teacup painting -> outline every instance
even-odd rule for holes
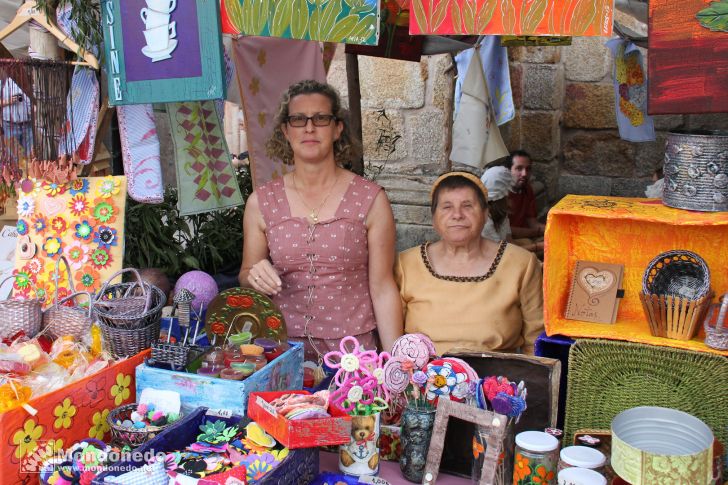
[[[145,25],[145,29],[150,29],[161,26],[168,25],[170,22],[170,13],[159,12],[155,10],[147,8],[143,8],[140,12],[140,16]]]
[[[170,13],[176,8],[177,4],[177,0],[146,0],[146,3],[149,8],[158,12],[166,13]]]
[[[176,22],[173,22],[167,25],[163,25],[145,30],[144,35],[146,39],[148,47],[150,51],[161,51],[166,49],[169,47],[170,39],[176,37]]]

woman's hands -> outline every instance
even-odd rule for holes
[[[277,272],[268,259],[263,259],[252,265],[247,274],[247,280],[251,287],[255,290],[270,296],[277,295],[282,289],[282,282]]]

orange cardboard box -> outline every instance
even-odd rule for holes
[[[145,351],[64,387],[31,400],[28,404],[38,411],[34,417],[21,407],[0,414],[0,483],[9,485],[37,483],[39,470],[45,455],[54,450],[65,449],[77,441],[90,437],[100,439],[108,443],[110,435],[106,418],[110,411],[121,405],[135,402],[135,369],[150,352]]]
[[[704,259],[711,271],[711,287],[717,297],[728,291],[728,272],[724,269],[728,261],[728,212],[695,212],[666,207],[657,199],[606,197],[568,195],[549,211],[545,239],[544,282],[544,312],[546,333],[578,337],[616,339],[728,355],[705,346],[702,325],[694,340],[684,341],[652,336],[639,297],[644,271],[655,256],[667,250],[682,249],[693,251]],[[625,292],[614,324],[593,323],[565,319],[565,314],[573,271],[577,259],[625,265],[622,287]]]

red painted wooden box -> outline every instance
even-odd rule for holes
[[[351,416],[334,406],[329,407],[330,418],[325,418],[301,420],[289,420],[279,414],[267,403],[280,396],[286,394],[311,394],[302,390],[297,391],[257,392],[251,393],[248,404],[248,416],[257,423],[268,433],[285,446],[291,449],[336,445],[349,443],[351,436]]]

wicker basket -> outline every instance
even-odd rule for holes
[[[65,256],[61,256],[56,262],[55,281],[56,290],[54,300],[54,304],[43,312],[43,332],[47,334],[54,339],[63,336],[70,335],[79,340],[88,333],[94,321],[92,316],[93,300],[93,296],[88,292],[75,292],[71,268]],[[62,261],[66,266],[69,285],[72,294],[59,301],[58,294],[60,267]],[[68,306],[62,305],[68,301],[73,302],[78,295],[86,295],[88,300],[88,307],[84,308],[79,306]]]
[[[705,340],[705,344],[710,347],[720,350],[728,350],[728,327],[725,322],[726,313],[728,310],[728,294],[724,294],[720,299],[718,304],[711,305],[704,320]]]
[[[728,211],[728,173],[726,167],[728,148],[728,132],[713,131],[683,132],[668,132],[663,170],[665,176],[662,201],[665,205],[676,208],[703,211]]]
[[[24,332],[27,337],[32,338],[41,330],[42,318],[42,300],[37,298],[21,300],[9,299],[0,302],[0,339],[4,339],[11,338],[20,332]],[[0,284],[1,285],[14,276],[11,275],[3,280]]]
[[[649,264],[643,276],[642,290],[645,295],[668,295],[693,300],[698,300],[708,294],[710,289],[710,271],[704,260],[698,254],[685,250],[673,250],[659,254]]]
[[[159,318],[144,327],[133,329],[120,328],[111,326],[102,321],[99,322],[102,332],[103,337],[107,347],[115,357],[119,358],[132,356],[150,347],[152,343],[158,339],[161,325],[161,321]]]
[[[107,416],[107,422],[110,428],[111,434],[111,445],[121,448],[127,445],[133,449],[152,439],[164,429],[169,425],[157,426],[147,425],[144,429],[129,428],[115,423],[118,421],[130,420],[131,415],[137,408],[138,404],[133,403],[118,407],[111,411]]]
[[[640,293],[643,309],[650,325],[650,331],[653,336],[682,340],[690,340],[694,337],[703,318],[710,305],[713,294],[709,293],[698,300],[694,300],[666,295],[660,295]]]
[[[189,346],[178,343],[170,343],[159,341],[152,344],[151,358],[156,362],[162,362],[172,364],[173,366],[182,368],[186,367],[189,362],[189,358],[190,350]]]
[[[161,317],[161,311],[166,301],[162,290],[142,280],[136,269],[127,268],[119,271],[107,279],[97,294],[94,304],[94,311],[98,319],[110,326],[130,329],[143,327]],[[135,282],[111,284],[113,280],[125,272],[132,272],[136,278]]]

